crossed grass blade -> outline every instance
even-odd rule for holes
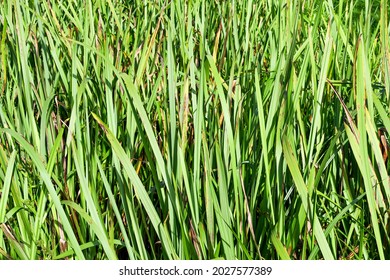
[[[167,230],[161,221],[155,208],[146,191],[144,186],[140,180],[134,168],[130,162],[128,157],[123,149],[117,140],[109,129],[106,124],[104,124],[98,116],[92,113],[92,115],[104,132],[109,141],[110,142],[115,153],[118,157],[127,175],[130,179],[140,200],[142,203],[155,229],[157,234],[160,238],[163,246],[169,259],[177,259],[177,255],[173,246]]]
[[[69,239],[70,244],[74,250],[76,255],[78,259],[85,259],[84,256],[71,225],[69,221],[66,213],[62,206],[54,186],[50,178],[50,176],[45,168],[43,161],[41,157],[34,149],[25,139],[15,132],[9,129],[1,128],[0,132],[10,134],[24,149],[29,155],[36,167],[39,173],[42,180],[45,184],[49,194],[53,202],[55,207],[58,212],[65,231]]]

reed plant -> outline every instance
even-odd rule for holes
[[[255,260],[262,259],[390,259],[390,166],[389,162],[390,96],[389,4],[387,0],[233,0],[229,1],[215,0],[72,0],[66,1],[2,0],[0,9],[0,259],[241,259]]]

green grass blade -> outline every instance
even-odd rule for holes
[[[161,239],[162,244],[164,248],[169,259],[176,259],[177,255],[174,249],[168,233],[166,229],[163,225],[154,206],[147,193],[144,186],[140,180],[134,168],[130,162],[129,158],[119,143],[115,138],[112,133],[108,128],[101,120],[98,116],[93,113],[92,114],[94,118],[102,129],[111,144],[114,151],[117,156],[122,164],[125,171],[127,175],[130,179],[134,188],[136,193],[141,201],[158,235]]]
[[[40,156],[29,143],[18,134],[11,130],[2,128],[4,129],[0,129],[0,132],[9,134],[19,142],[20,144],[29,155],[38,170],[43,181],[44,182],[56,209],[58,212],[65,231],[68,236],[70,244],[73,248],[75,252],[78,259],[84,259],[84,256],[81,250],[78,242],[64,210],[61,205],[60,199],[59,199],[56,191],[51,181],[50,176],[47,172]]]

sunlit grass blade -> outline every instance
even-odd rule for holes
[[[158,236],[160,237],[168,258],[171,259],[176,259],[177,255],[172,245],[170,238],[166,229],[162,223],[160,218],[156,210],[136,172],[124,150],[108,128],[101,120],[98,116],[93,113],[91,113],[105,134],[107,138],[110,142],[114,151],[120,160],[127,175],[130,179],[134,188],[146,211],[155,229]]]
[[[288,140],[285,136],[282,141],[283,147],[283,152],[291,174],[294,180],[295,184],[303,205],[306,212],[309,217],[313,217],[313,222],[312,220],[314,234],[316,238],[324,258],[328,260],[333,260],[334,258],[328,243],[324,234],[324,232],[316,214],[310,212],[314,210],[311,198],[308,194],[307,188],[305,183],[299,170],[298,164]]]
[[[58,212],[65,231],[69,239],[70,244],[73,248],[78,259],[84,259],[84,256],[81,250],[78,242],[72,228],[70,224],[67,216],[61,204],[61,202],[55,189],[51,181],[50,176],[47,172],[40,156],[29,143],[18,134],[11,130],[7,129],[0,129],[0,132],[9,134],[17,140],[20,144],[23,149],[27,152],[34,163],[36,167],[39,172],[42,179],[45,184],[51,199]]]

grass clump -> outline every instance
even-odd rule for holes
[[[390,181],[389,177],[390,87],[389,14],[387,1],[261,1],[206,1],[202,0],[180,1],[126,1],[112,0],[34,1],[4,0],[0,6],[1,62],[0,97],[0,259],[372,259],[390,259],[389,221]]]

